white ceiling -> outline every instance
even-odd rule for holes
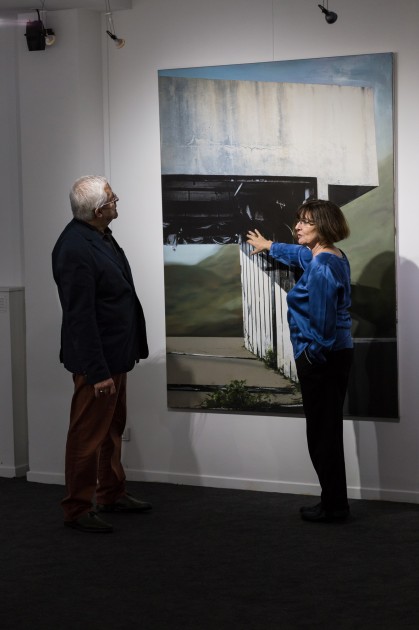
[[[106,4],[105,0],[17,0],[0,0],[0,11],[7,10],[13,10],[17,12],[26,11],[39,10],[43,9],[47,11],[82,8],[90,9],[100,11],[105,11]],[[109,0],[111,12],[123,9],[128,9],[132,7],[132,0]]]

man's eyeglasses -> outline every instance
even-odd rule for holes
[[[96,210],[98,210],[107,206],[111,204],[115,204],[119,201],[119,197],[118,196],[114,194],[112,198],[110,200],[96,208]]]

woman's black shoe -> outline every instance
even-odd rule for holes
[[[349,517],[350,513],[349,507],[342,509],[327,510],[323,507],[322,502],[312,507],[303,507],[300,509],[301,519],[312,522],[325,522],[344,521]]]

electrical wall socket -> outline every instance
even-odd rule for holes
[[[130,428],[128,427],[126,427],[122,435],[122,440],[125,441],[130,441]]]

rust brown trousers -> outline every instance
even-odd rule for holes
[[[112,376],[117,394],[96,398],[93,385],[87,384],[83,375],[73,375],[74,387],[70,416],[70,424],[66,442],[65,475],[67,495],[62,502],[65,521],[71,521],[92,509],[95,492],[97,503],[106,504],[113,503],[125,493],[125,475],[121,460],[122,435],[126,424],[126,391],[127,373]]]

